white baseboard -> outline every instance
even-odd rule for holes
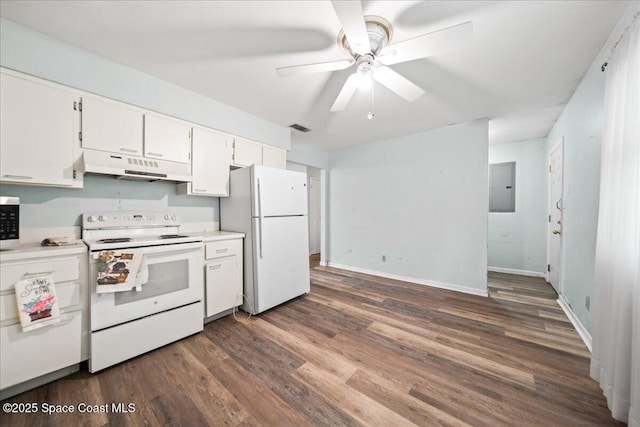
[[[466,293],[479,296],[488,297],[488,293],[486,289],[482,290],[459,285],[422,279],[378,271],[329,262],[327,266],[331,267],[366,274],[403,281],[428,286],[443,289]]]
[[[518,275],[534,277],[545,277],[545,272],[539,272],[523,270],[512,269],[497,267],[492,267],[490,266],[486,269],[491,272],[495,272],[502,273]]]
[[[559,294],[557,301],[560,306],[563,310],[569,319],[579,335],[590,352],[592,351],[592,338],[590,334],[578,318],[571,308],[569,304],[563,296]]]

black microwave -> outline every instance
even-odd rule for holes
[[[14,241],[17,243],[19,239],[19,228],[20,200],[18,197],[0,197],[0,240],[4,243],[10,243],[4,241]]]

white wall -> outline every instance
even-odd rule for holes
[[[289,161],[314,167],[320,169],[328,169],[328,160],[329,156],[328,152],[309,145],[299,143],[292,141],[291,144],[291,148],[287,155]]]
[[[87,175],[84,179],[84,189],[55,188],[1,184],[0,193],[4,196],[20,196],[21,207],[20,214],[20,226],[41,228],[52,227],[69,227],[81,225],[81,215],[85,212],[127,210],[150,210],[167,211],[177,214],[182,222],[210,222],[219,221],[219,199],[215,197],[191,196],[175,195],[175,184],[164,182],[145,182],[117,180],[107,176]]]
[[[487,167],[488,159],[488,128],[486,119],[475,122],[451,126],[432,131],[330,152],[329,229],[329,264],[403,277],[418,282],[486,295],[488,187]]]
[[[585,304],[585,297],[593,297],[595,251],[599,198],[600,162],[601,140],[603,121],[605,74],[601,70],[601,66],[607,59],[613,45],[631,22],[633,14],[637,11],[640,3],[636,1],[631,3],[607,41],[593,62],[565,109],[547,137],[547,152],[564,137],[564,195],[562,265],[560,281],[560,291],[586,330],[591,331],[591,315]]]
[[[538,273],[542,276],[546,270],[547,196],[547,181],[548,177],[546,139],[535,139],[535,140],[489,145],[489,163],[516,162],[516,211],[512,213],[488,213],[488,267],[512,270],[516,273]]]

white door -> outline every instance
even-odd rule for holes
[[[74,95],[70,90],[2,73],[0,78],[2,90],[0,98],[0,181],[67,186],[73,185],[74,146]]]
[[[307,179],[304,173],[260,166],[255,165],[253,171],[253,194],[254,200],[252,216],[257,217],[300,215],[307,215]]]
[[[548,254],[548,280],[556,291],[560,294],[560,277],[562,262],[562,221],[563,199],[563,142],[561,142],[552,149],[549,159],[549,195]]]
[[[149,114],[144,114],[144,156],[147,157],[183,163],[189,163],[190,159],[191,139],[191,126],[183,122],[164,116]]]
[[[229,195],[229,166],[231,162],[231,152],[227,135],[220,133],[199,128],[193,128],[193,133],[192,150],[193,154],[192,167],[192,192],[196,194],[202,194],[226,197]]]
[[[252,141],[239,138],[235,138],[234,143],[233,163],[238,166],[250,166],[254,164],[261,165],[262,163],[262,145],[259,144]]]
[[[309,244],[310,254],[315,254],[320,253],[320,227],[321,213],[320,205],[321,193],[320,178],[309,178],[309,212],[308,216],[309,220]]]
[[[82,104],[82,147],[110,152],[117,152],[141,156],[143,152],[143,112],[126,104],[100,97],[83,97]]]
[[[255,241],[254,284],[255,288],[254,299],[254,306],[259,313],[305,293],[309,293],[310,287],[308,253],[308,225],[306,216],[298,216],[296,217],[276,217],[260,219],[254,218]]]
[[[265,166],[273,167],[282,169],[286,169],[286,150],[281,149],[269,146],[262,146],[262,165]]]

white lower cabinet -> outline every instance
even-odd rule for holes
[[[0,390],[5,390],[37,378],[77,364],[88,358],[88,316],[87,259],[86,248],[82,243],[75,248],[58,251],[51,248],[35,248],[31,251],[20,250],[4,253],[0,267]],[[47,274],[52,275],[60,312],[60,321],[31,331],[24,331],[20,323],[14,288],[16,282],[28,275],[36,276]],[[41,384],[35,384],[30,387],[25,387],[22,391]]]
[[[243,253],[242,238],[205,243],[205,291],[206,295],[205,318],[218,314],[242,304],[243,286]]]
[[[61,321],[53,325],[25,333],[19,324],[0,328],[0,369],[1,375],[0,388],[4,389],[34,378],[68,367],[81,361],[82,311],[76,311],[69,313],[61,314]]]

